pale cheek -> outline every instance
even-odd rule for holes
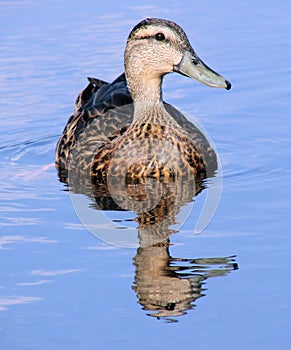
[[[177,65],[181,62],[183,55],[181,53],[175,52],[175,54],[173,54],[173,65]]]

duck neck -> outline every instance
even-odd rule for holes
[[[157,123],[165,123],[165,119],[169,117],[164,107],[162,99],[162,93],[161,89],[162,83],[162,77],[142,79],[139,75],[138,79],[133,79],[127,75],[127,81],[129,90],[133,100],[134,106],[134,115],[133,122],[136,123],[137,122],[142,123],[146,122]]]
[[[140,76],[137,81],[134,79],[127,79],[128,83],[128,87],[129,89],[134,102],[145,102],[153,104],[159,103],[162,99],[162,94],[161,90],[162,82],[162,77],[152,78],[151,79],[145,78],[141,79]]]

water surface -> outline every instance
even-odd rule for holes
[[[137,5],[133,0],[119,5],[110,1],[102,4],[91,1],[62,2],[2,1],[0,7],[1,46],[0,61],[2,72],[0,79],[1,93],[0,187],[1,209],[0,264],[0,349],[114,349],[118,348],[183,349],[198,347],[205,349],[290,349],[290,343],[290,234],[290,101],[290,5],[286,0],[271,4],[246,1],[240,4],[225,0],[219,3],[208,1],[194,5],[190,1],[180,4],[175,1]],[[108,244],[98,239],[85,228],[76,213],[67,187],[59,182],[54,166],[54,148],[73,106],[76,95],[86,84],[86,76],[93,76],[110,81],[123,71],[122,60],[126,37],[133,26],[143,18],[152,16],[168,18],[177,22],[185,29],[192,44],[204,61],[232,82],[234,89],[227,91],[210,89],[177,74],[166,77],[164,85],[164,99],[195,118],[208,133],[216,147],[222,165],[223,181],[222,194],[216,214],[204,231],[199,234],[194,232],[195,221],[205,199],[205,190],[197,197],[193,213],[170,239],[171,247],[153,250],[124,248]],[[153,288],[170,274],[181,290],[186,289],[178,314],[174,314],[172,301],[165,304],[166,315],[155,315],[162,310],[153,311],[147,278],[156,275]],[[120,219],[119,226],[130,225],[131,213],[112,214],[111,219]],[[153,265],[161,268],[152,271],[151,260],[155,256]]]

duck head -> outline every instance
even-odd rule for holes
[[[125,53],[125,73],[129,89],[133,99],[161,99],[161,82],[164,75],[172,72],[176,72],[197,80],[204,84],[212,87],[230,89],[232,85],[220,75],[208,67],[197,55],[191,45],[185,33],[181,27],[175,23],[164,19],[150,18],[142,21],[133,28],[128,38]]]

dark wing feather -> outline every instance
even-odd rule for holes
[[[67,170],[69,155],[74,148],[79,137],[94,120],[94,127],[89,134],[94,134],[98,137],[99,131],[103,134],[107,132],[104,128],[104,124],[101,120],[106,117],[106,125],[110,127],[113,130],[108,131],[110,134],[116,132],[120,123],[116,123],[117,113],[110,113],[113,109],[133,103],[126,84],[125,75],[122,74],[110,84],[104,81],[94,78],[88,78],[89,82],[88,86],[79,94],[75,102],[74,113],[69,119],[57,144],[56,149],[56,164],[59,169]],[[132,117],[132,112],[126,119],[126,123],[130,124]],[[100,118],[100,126],[98,125]],[[125,116],[120,116],[121,118]]]

